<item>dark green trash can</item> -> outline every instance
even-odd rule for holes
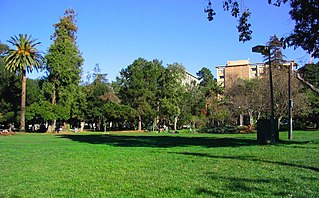
[[[271,143],[271,128],[270,119],[259,119],[257,122],[257,140],[259,144],[267,144]],[[275,132],[274,136],[275,142],[278,142],[279,140],[278,123],[278,122],[275,118],[274,122]]]

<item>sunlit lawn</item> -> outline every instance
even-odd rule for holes
[[[63,134],[59,135],[47,134],[19,134],[11,136],[0,136],[0,197],[164,197],[319,197],[319,132],[305,132],[299,131],[294,133],[294,141],[286,141],[287,133],[281,133],[281,138],[283,142],[274,146],[260,146],[256,144],[256,134],[226,134],[172,134],[136,133],[111,134],[91,133]]]

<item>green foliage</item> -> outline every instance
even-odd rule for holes
[[[80,80],[81,67],[83,60],[77,48],[70,40],[67,40],[63,42],[58,41],[52,44],[49,49],[48,54],[45,56],[47,61],[47,65],[46,69],[48,70],[49,74],[49,79],[55,83],[58,88],[72,84],[79,84]]]
[[[168,65],[168,66],[165,71],[163,78],[162,84],[163,88],[161,91],[162,98],[160,102],[161,106],[162,113],[167,120],[171,120],[173,123],[173,120],[177,118],[181,113],[181,104],[183,101],[183,94],[185,93],[186,89],[185,85],[182,84],[183,79],[185,79],[185,69],[181,64],[175,63]],[[176,126],[175,129],[173,130],[176,130]]]
[[[308,119],[312,122],[316,124],[316,128],[319,128],[319,95],[316,93],[312,91],[308,90],[307,93],[307,97],[309,104],[310,107],[307,113]],[[305,80],[312,84],[313,86],[318,87],[319,87],[319,63],[315,64],[307,64],[299,70],[299,71]]]
[[[30,72],[32,72],[33,68],[37,69],[36,70],[42,66],[42,57],[38,50],[37,51],[37,46],[41,43],[36,40],[37,39],[32,39],[32,36],[28,36],[27,34],[19,34],[19,37],[15,36],[11,38],[8,42],[13,45],[16,49],[10,49],[7,56],[4,58],[6,65],[5,69],[11,72],[21,71],[26,70]]]
[[[117,79],[118,88],[119,88],[118,93],[121,100],[123,104],[128,105],[136,110],[137,115],[139,120],[139,127],[141,127],[142,117],[146,117],[150,118],[154,117],[157,113],[159,99],[161,95],[160,84],[164,69],[161,62],[156,60],[148,61],[142,58],[139,58],[126,68],[121,70],[120,75]],[[141,130],[141,128],[138,129]]]
[[[319,63],[315,64],[307,64],[303,67],[300,70],[300,72],[305,79],[309,82],[316,87],[319,87]]]
[[[101,75],[100,70],[98,65],[96,65],[93,76],[94,78],[92,83],[90,84],[85,85],[84,90],[86,99],[85,100],[87,101],[84,109],[85,115],[86,120],[90,120],[94,122],[98,127],[98,129],[101,129],[101,125],[102,121],[106,119],[106,117],[103,112],[106,110],[104,110],[104,106],[107,102],[111,101],[114,102],[118,102],[116,95],[112,92],[111,86],[108,82],[106,78],[106,74],[102,74]]]
[[[30,122],[31,121],[37,121],[41,123],[43,121],[49,121],[57,118],[56,117],[55,111],[53,106],[50,102],[46,101],[41,102],[43,103],[34,103],[30,105],[27,109],[26,114],[26,120]]]
[[[77,15],[74,10],[69,8],[69,9],[65,11],[64,16],[61,18],[59,23],[53,25],[55,29],[55,31],[53,35],[51,37],[52,40],[58,40],[64,42],[62,41],[70,40],[71,42],[75,42],[76,40],[77,26],[75,25],[76,21],[76,17]]]
[[[104,116],[108,121],[117,122],[122,122],[129,121],[135,118],[136,117],[136,113],[134,109],[127,105],[120,104],[118,103],[108,102],[103,105],[102,112]]]
[[[49,48],[47,55],[45,56],[46,62],[46,69],[48,73],[47,81],[52,85],[46,84],[44,87],[46,93],[50,96],[50,100],[53,105],[57,105],[54,107],[56,114],[56,119],[65,120],[69,119],[70,117],[74,118],[83,119],[83,104],[85,104],[84,97],[80,88],[79,85],[81,77],[80,75],[82,70],[81,66],[84,61],[76,44],[76,36],[77,28],[75,24],[76,20],[75,19],[76,14],[72,9],[68,9],[58,23],[54,25],[55,31],[51,38],[55,41]]]
[[[1,65],[4,64],[3,61],[3,56],[5,56],[9,51],[9,46],[5,44],[2,44],[0,41],[0,61]]]
[[[211,72],[208,68],[204,67],[198,72],[197,71],[197,75],[201,81],[200,80],[200,85],[199,89],[200,89],[202,93],[204,93],[205,98],[215,97],[219,94],[222,94],[223,92],[223,88],[217,84],[216,80]]]
[[[199,132],[202,133],[212,133],[219,134],[217,133],[224,134],[238,133],[240,132],[237,126],[218,126],[220,127],[204,128],[200,129]]]
[[[200,95],[202,96],[198,104],[201,106],[197,106],[197,109],[200,108],[200,113],[207,118],[206,121],[207,121],[206,126],[210,128],[216,126],[224,125],[230,114],[226,106],[225,105],[225,100],[223,100],[218,96],[223,93],[223,89],[220,85],[219,86],[214,78],[214,77],[209,69],[204,67],[197,74],[197,75],[201,81],[200,82],[199,87]]]
[[[32,80],[34,79],[27,79],[27,90],[28,90],[26,94],[26,104],[27,106],[34,103],[38,103],[40,98],[41,91],[40,82],[38,79]]]
[[[314,57],[319,58],[319,30],[318,26],[319,10],[319,4],[318,0],[292,0],[290,5],[292,9],[291,9],[289,13],[291,17],[295,22],[294,28],[290,35],[285,39],[285,43],[289,46],[294,46],[295,48],[300,47],[305,50],[309,53]]]
[[[11,73],[5,70],[5,63],[3,60],[3,56],[0,56],[0,121],[6,123],[16,123],[18,118],[18,116],[20,109],[20,102],[19,98],[21,97],[21,82],[19,76],[14,73]],[[6,45],[0,44],[0,47],[6,51],[10,48]],[[4,50],[3,52],[2,50],[3,54],[5,54]]]
[[[240,33],[239,37],[239,41],[245,42],[250,40],[252,39],[251,34],[253,33],[251,29],[250,31],[251,24],[249,23],[248,22],[249,17],[250,19],[251,14],[249,10],[247,8],[242,14],[239,20],[239,23],[237,27],[239,33]]]

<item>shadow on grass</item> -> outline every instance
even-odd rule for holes
[[[60,135],[59,137],[68,139],[79,142],[83,142],[93,144],[103,144],[122,147],[157,147],[162,148],[179,147],[196,146],[209,147],[207,148],[216,147],[231,147],[248,146],[257,145],[257,141],[252,139],[232,138],[224,138],[202,137],[192,137],[170,136],[140,136],[118,135]]]
[[[170,152],[173,153],[178,154],[195,156],[204,157],[214,158],[223,159],[237,160],[250,161],[267,163],[274,164],[278,165],[287,166],[298,168],[306,169],[314,171],[319,172],[319,168],[318,167],[314,167],[302,165],[293,164],[284,162],[273,161],[261,159],[251,157],[241,156],[222,156],[212,155],[204,153],[186,152]]]
[[[208,189],[200,188],[196,189],[196,193],[201,195],[203,194],[216,197],[226,197],[230,196],[232,197],[237,194],[248,193],[252,196],[257,197],[265,197],[269,196],[288,197],[290,196],[290,192],[286,190],[272,190],[271,187],[275,183],[280,184],[284,184],[291,181],[283,178],[279,179],[271,178],[273,179],[259,179],[243,178],[228,176],[222,176],[220,175],[216,176],[216,173],[207,173],[211,179],[215,182],[220,182],[224,183],[223,188],[217,192],[214,192]]]

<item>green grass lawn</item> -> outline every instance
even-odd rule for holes
[[[256,144],[256,134],[192,134],[182,133],[178,134],[130,133],[116,134],[84,133],[55,135],[51,134],[19,134],[11,136],[0,136],[0,197],[308,197],[319,197],[319,132],[309,131],[294,131],[294,141],[287,141],[287,133],[281,133],[282,142],[276,145],[262,146]]]

